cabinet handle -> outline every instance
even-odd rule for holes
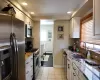
[[[70,64],[68,64],[68,70],[70,68]]]
[[[75,76],[76,76],[74,72],[73,74]]]
[[[29,62],[25,63],[28,64],[29,64]]]
[[[28,71],[25,73],[28,74],[30,72]]]
[[[5,65],[4,64],[4,61],[1,61],[1,66]]]
[[[77,70],[75,68],[72,69]]]

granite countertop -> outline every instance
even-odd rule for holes
[[[35,48],[31,51],[33,52],[26,52],[25,55],[25,60],[27,60],[33,53],[35,55],[38,51],[39,53],[39,49],[38,48]]]
[[[25,55],[25,60],[26,60],[34,53],[30,52],[26,52]]]
[[[76,53],[77,52],[71,52],[70,50],[71,54],[69,54],[67,53],[68,49],[64,49],[64,50],[67,54],[73,58],[72,62],[76,64],[77,67],[83,74],[87,79],[88,80],[100,80],[100,68],[97,67],[99,66],[94,66],[90,65],[85,62],[86,59],[76,58],[75,58],[71,55],[76,54]],[[77,54],[81,54],[79,53],[77,53]]]

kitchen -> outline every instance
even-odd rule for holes
[[[1,63],[1,68],[0,70],[1,74],[0,76],[1,80],[6,80],[4,79],[10,80],[10,76],[13,80],[36,80],[34,79],[40,80],[44,79],[46,80],[57,79],[64,80],[62,79],[75,80],[99,80],[100,78],[100,74],[99,65],[100,61],[99,56],[100,44],[99,39],[100,41],[100,33],[99,29],[100,21],[99,23],[100,18],[99,15],[100,11],[98,6],[99,6],[100,1],[98,0],[74,0],[68,1],[70,0],[62,1],[58,1],[58,5],[55,0],[53,5],[53,1],[48,2],[50,1],[49,0],[45,1],[46,0],[42,1],[33,2],[35,1],[11,0],[0,0],[0,7],[1,11],[0,18],[0,44],[1,48],[0,49],[1,53],[0,57]],[[41,52],[40,45],[40,20],[42,19],[46,19],[44,20],[52,19],[54,20],[54,24],[53,55],[53,67],[41,67],[40,58],[41,57],[39,52]],[[63,25],[63,30],[60,32],[58,29],[59,25],[61,28]],[[5,8],[6,6],[8,10],[3,9]],[[7,60],[9,64],[6,65]],[[60,34],[62,37],[57,36]],[[40,14],[40,11],[44,11],[42,12]],[[59,4],[62,4],[61,7]],[[9,67],[5,67],[8,66],[9,65]],[[10,40],[11,42],[8,41]]]

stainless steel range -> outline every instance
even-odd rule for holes
[[[35,53],[34,51],[33,58],[33,67],[34,65],[33,69],[33,73],[34,75],[33,80],[35,80],[37,77],[40,70],[40,60],[39,55],[39,51],[38,49]]]

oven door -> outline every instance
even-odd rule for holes
[[[0,80],[10,80],[11,76],[11,58],[9,52],[7,50],[5,51],[4,52],[0,54],[0,66],[1,64],[0,73],[1,74],[0,77],[1,79]]]
[[[33,68],[34,72],[34,77],[36,78],[39,72],[40,66],[40,64],[39,55],[35,56],[34,57],[34,70]]]

